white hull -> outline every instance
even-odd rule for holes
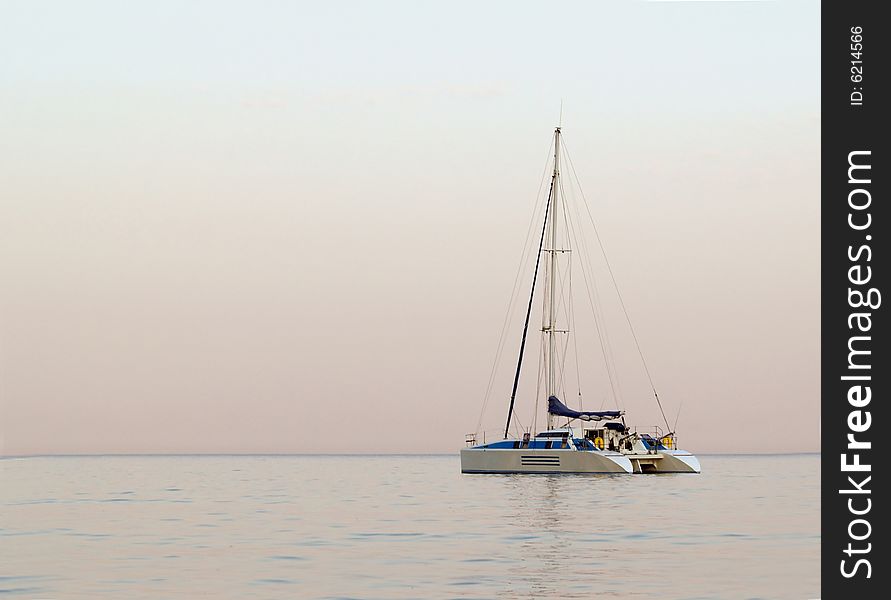
[[[634,472],[631,460],[618,452],[602,451],[583,451],[572,449],[523,449],[466,448],[461,450],[461,473],[584,473],[588,474],[603,473],[625,474]]]
[[[698,459],[688,452],[681,450],[660,450],[654,454],[640,453],[641,454],[628,453],[624,455],[629,458],[632,464],[634,473],[701,473],[701,468]]]

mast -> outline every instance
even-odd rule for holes
[[[552,178],[552,200],[549,207],[550,213],[547,218],[550,226],[549,237],[549,247],[546,251],[550,253],[548,263],[547,281],[548,283],[546,309],[546,324],[544,329],[547,336],[546,371],[546,399],[556,395],[557,389],[556,358],[557,341],[555,336],[557,311],[556,303],[557,273],[557,216],[559,185],[559,165],[561,129],[559,125],[555,130],[554,168]],[[549,429],[553,428],[553,416],[548,412],[547,423]]]

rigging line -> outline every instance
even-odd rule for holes
[[[547,335],[544,330],[546,319],[545,311],[542,310],[541,318],[540,341],[540,348],[538,360],[538,376],[534,407],[534,429],[537,429],[537,422],[539,406],[539,402],[541,398],[541,388],[546,377],[547,353]],[[542,302],[546,302],[546,296],[542,292]]]
[[[582,399],[579,361],[576,328],[574,301],[572,285],[572,280],[574,245],[574,230],[571,224],[568,197],[564,190],[562,197],[564,209],[563,213],[564,219],[564,225],[566,233],[566,246],[570,253],[567,269],[568,291],[568,295],[569,299],[568,304],[567,316],[569,323],[569,331],[568,335],[572,337],[574,359],[576,370],[576,378],[578,398],[580,410],[582,410]],[[576,196],[572,194],[573,202]],[[562,191],[562,182],[560,182],[561,189]]]
[[[574,299],[572,281],[572,261],[570,258],[569,277],[569,293],[570,301],[569,306],[570,336],[572,337],[576,372],[577,386],[579,406],[579,410],[583,410],[581,375],[579,363],[579,359],[577,339],[578,339],[574,303]],[[573,233],[568,225],[567,227],[567,238],[570,249],[572,249]]]
[[[566,265],[566,270],[564,274],[557,279],[560,292],[560,296],[556,307],[555,314],[559,314],[560,308],[563,308],[565,316],[569,319],[569,312],[572,306],[572,298],[570,293],[568,301],[564,293],[567,288],[567,281],[571,279],[572,263],[572,247],[569,233],[570,229],[570,221],[567,207],[565,190],[561,179],[558,183],[561,193],[558,197],[558,202],[562,201],[563,210],[562,213],[566,235],[566,241],[562,250],[569,255]]]
[[[567,358],[568,337],[564,340],[562,354],[560,351],[559,341],[555,353],[559,361],[555,361],[555,383],[557,387],[553,393],[559,398],[565,396],[565,362]],[[561,306],[568,319],[569,312],[566,306],[571,306],[571,302],[567,304],[564,294],[567,286],[566,284],[570,271],[568,268],[565,273],[561,275],[559,263],[554,268],[556,268],[555,278],[558,283],[559,290],[560,290],[554,315],[558,315]],[[552,331],[552,335],[558,332]]]
[[[621,381],[618,372],[618,368],[610,337],[609,329],[605,320],[601,320],[600,332],[602,333],[605,351],[604,358],[608,371],[612,376],[615,383],[614,400],[619,409],[624,409],[624,405]],[[593,263],[586,244],[585,248],[590,274],[589,300],[592,304],[595,315],[606,315],[599,294],[598,279],[595,275]],[[579,227],[581,227],[581,217],[576,204],[576,211],[579,215]],[[606,399],[601,400],[601,409],[603,409]]]
[[[674,426],[671,430],[672,434],[673,433],[677,431],[677,425],[683,404],[683,401],[681,401],[676,417]]]
[[[542,308],[540,322],[540,333],[539,337],[540,341],[540,348],[538,360],[538,377],[533,414],[534,418],[534,422],[533,429],[537,429],[537,422],[539,406],[539,402],[541,398],[541,388],[547,376],[547,335],[544,330],[547,320],[545,307],[548,302],[547,295],[542,292]],[[549,274],[546,268],[545,275],[545,284],[548,280]],[[543,287],[547,289],[547,284]]]
[[[527,255],[531,249],[531,235],[542,198],[541,193],[550,162],[549,158],[555,135],[552,135],[552,141],[549,147],[536,196],[536,200],[529,223],[519,264],[516,272],[509,303],[503,322],[495,355],[477,425],[476,430],[479,431],[494,383],[497,368],[500,363],[502,353],[505,345],[507,328],[519,290],[520,276],[524,265],[528,259]]]
[[[481,427],[482,420],[492,391],[498,366],[506,343],[506,334],[510,316],[513,312],[513,308],[518,297],[520,278],[523,267],[528,259],[527,255],[531,250],[531,235],[536,216],[541,202],[541,189],[549,164],[547,160],[541,177],[539,189],[536,195],[537,199],[529,224],[520,261],[515,276],[509,304],[504,318],[497,348],[479,417],[477,428]]]
[[[580,364],[579,359],[578,345],[577,343],[578,337],[575,333],[576,329],[576,323],[574,305],[571,310],[570,322],[573,330],[571,334],[573,343],[573,351],[576,370],[577,390],[579,410],[583,410],[583,402]],[[570,294],[572,294],[572,282],[570,278]]]
[[[518,412],[514,412],[513,416],[513,420],[515,428],[515,432],[518,438],[522,437],[521,435],[523,430],[525,429],[523,425],[518,416]]]
[[[589,299],[592,303],[592,308],[596,321],[598,314],[605,314],[599,295],[598,287],[593,265],[585,238],[581,233],[581,215],[578,208],[578,201],[574,206],[578,216],[579,226],[579,231],[577,235],[582,243],[584,256],[587,260],[587,265],[590,277],[586,281],[586,287],[590,281],[590,287],[588,287]],[[612,369],[616,387],[614,393],[615,400],[620,401],[621,387],[618,377],[618,370],[610,339],[608,328],[604,322],[602,328],[598,327],[598,332],[602,334],[602,341],[605,347],[604,359],[608,369]],[[576,176],[577,187],[584,200],[584,193]],[[595,227],[595,237],[599,237]]]
[[[545,236],[548,219],[548,215],[552,199],[555,192],[553,178],[549,191],[542,228],[538,253],[536,260],[532,283],[532,287],[528,304],[521,341],[517,367],[514,379],[510,401],[508,417],[503,438],[507,439],[512,414],[515,402],[516,394],[520,376],[528,329],[533,303],[535,290]]]
[[[606,352],[606,359],[615,381],[616,397],[618,403],[623,405],[624,399],[622,390],[621,379],[619,376],[618,364],[613,349],[609,329],[605,321],[601,321],[602,325],[602,330]],[[600,314],[606,314],[600,298],[597,281],[592,272],[591,289],[592,301],[596,311]],[[624,409],[624,406],[619,407]]]
[[[543,365],[545,346],[543,342],[544,338],[544,334],[541,335],[542,342],[540,345],[539,359],[538,364],[538,375],[536,387],[535,400],[533,415],[533,422],[532,429],[537,431],[538,406],[540,395],[542,381],[544,372]]]
[[[562,393],[565,397],[566,388],[565,383],[565,364],[568,357],[569,335],[568,333],[563,345],[563,354],[562,359],[558,366],[559,366],[559,384],[561,387]],[[560,397],[558,394],[558,398]]]
[[[563,309],[564,315],[568,318],[569,313],[567,306],[571,306],[571,297],[569,303],[567,303],[564,293],[569,272],[568,268],[562,276],[560,273],[560,269],[559,265],[555,265],[556,271],[556,280],[559,292],[554,311],[555,317],[559,317],[561,308]]]
[[[570,156],[564,142],[564,150],[570,165],[573,175],[577,183],[588,215],[594,229],[597,240],[624,314],[643,365],[666,427],[670,427],[643,353],[635,331],[631,321],[614,274],[606,254],[605,249],[594,220]]]
[[[622,408],[621,394],[615,365],[615,359],[612,352],[605,326],[601,327],[600,321],[598,317],[599,310],[599,299],[595,302],[594,298],[597,297],[597,293],[592,263],[584,237],[580,232],[576,232],[571,220],[570,222],[576,237],[579,241],[581,250],[580,263],[586,290],[602,354],[613,399],[618,409]],[[581,261],[583,255],[587,260],[587,268],[591,271],[590,276],[585,268],[585,263]],[[577,202],[575,208],[581,222]],[[601,403],[600,409],[603,409],[605,399]],[[595,290],[592,297],[592,284]]]
[[[568,334],[564,344],[561,361],[555,365],[555,371],[557,374],[557,380],[562,391],[556,394],[558,398],[565,394],[565,362],[567,357],[568,339]],[[559,302],[557,307],[558,311],[561,306],[565,309],[567,320],[569,312],[566,308],[567,304],[564,297],[563,293],[566,287],[566,282],[569,271],[568,269],[566,274],[560,277],[559,266],[557,266],[558,272],[557,282],[559,282],[560,292]],[[572,305],[570,300],[569,306]],[[557,354],[560,354],[558,350]]]

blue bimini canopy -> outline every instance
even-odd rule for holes
[[[619,411],[576,411],[571,409],[564,404],[555,396],[550,396],[548,400],[548,412],[553,415],[584,420],[589,421],[612,420],[620,418],[623,412]]]

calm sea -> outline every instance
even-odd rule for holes
[[[526,476],[460,475],[458,456],[133,456],[9,458],[0,460],[0,596],[35,598],[487,598],[806,599],[819,597],[819,455],[701,456],[702,475],[596,476],[556,475]]]

